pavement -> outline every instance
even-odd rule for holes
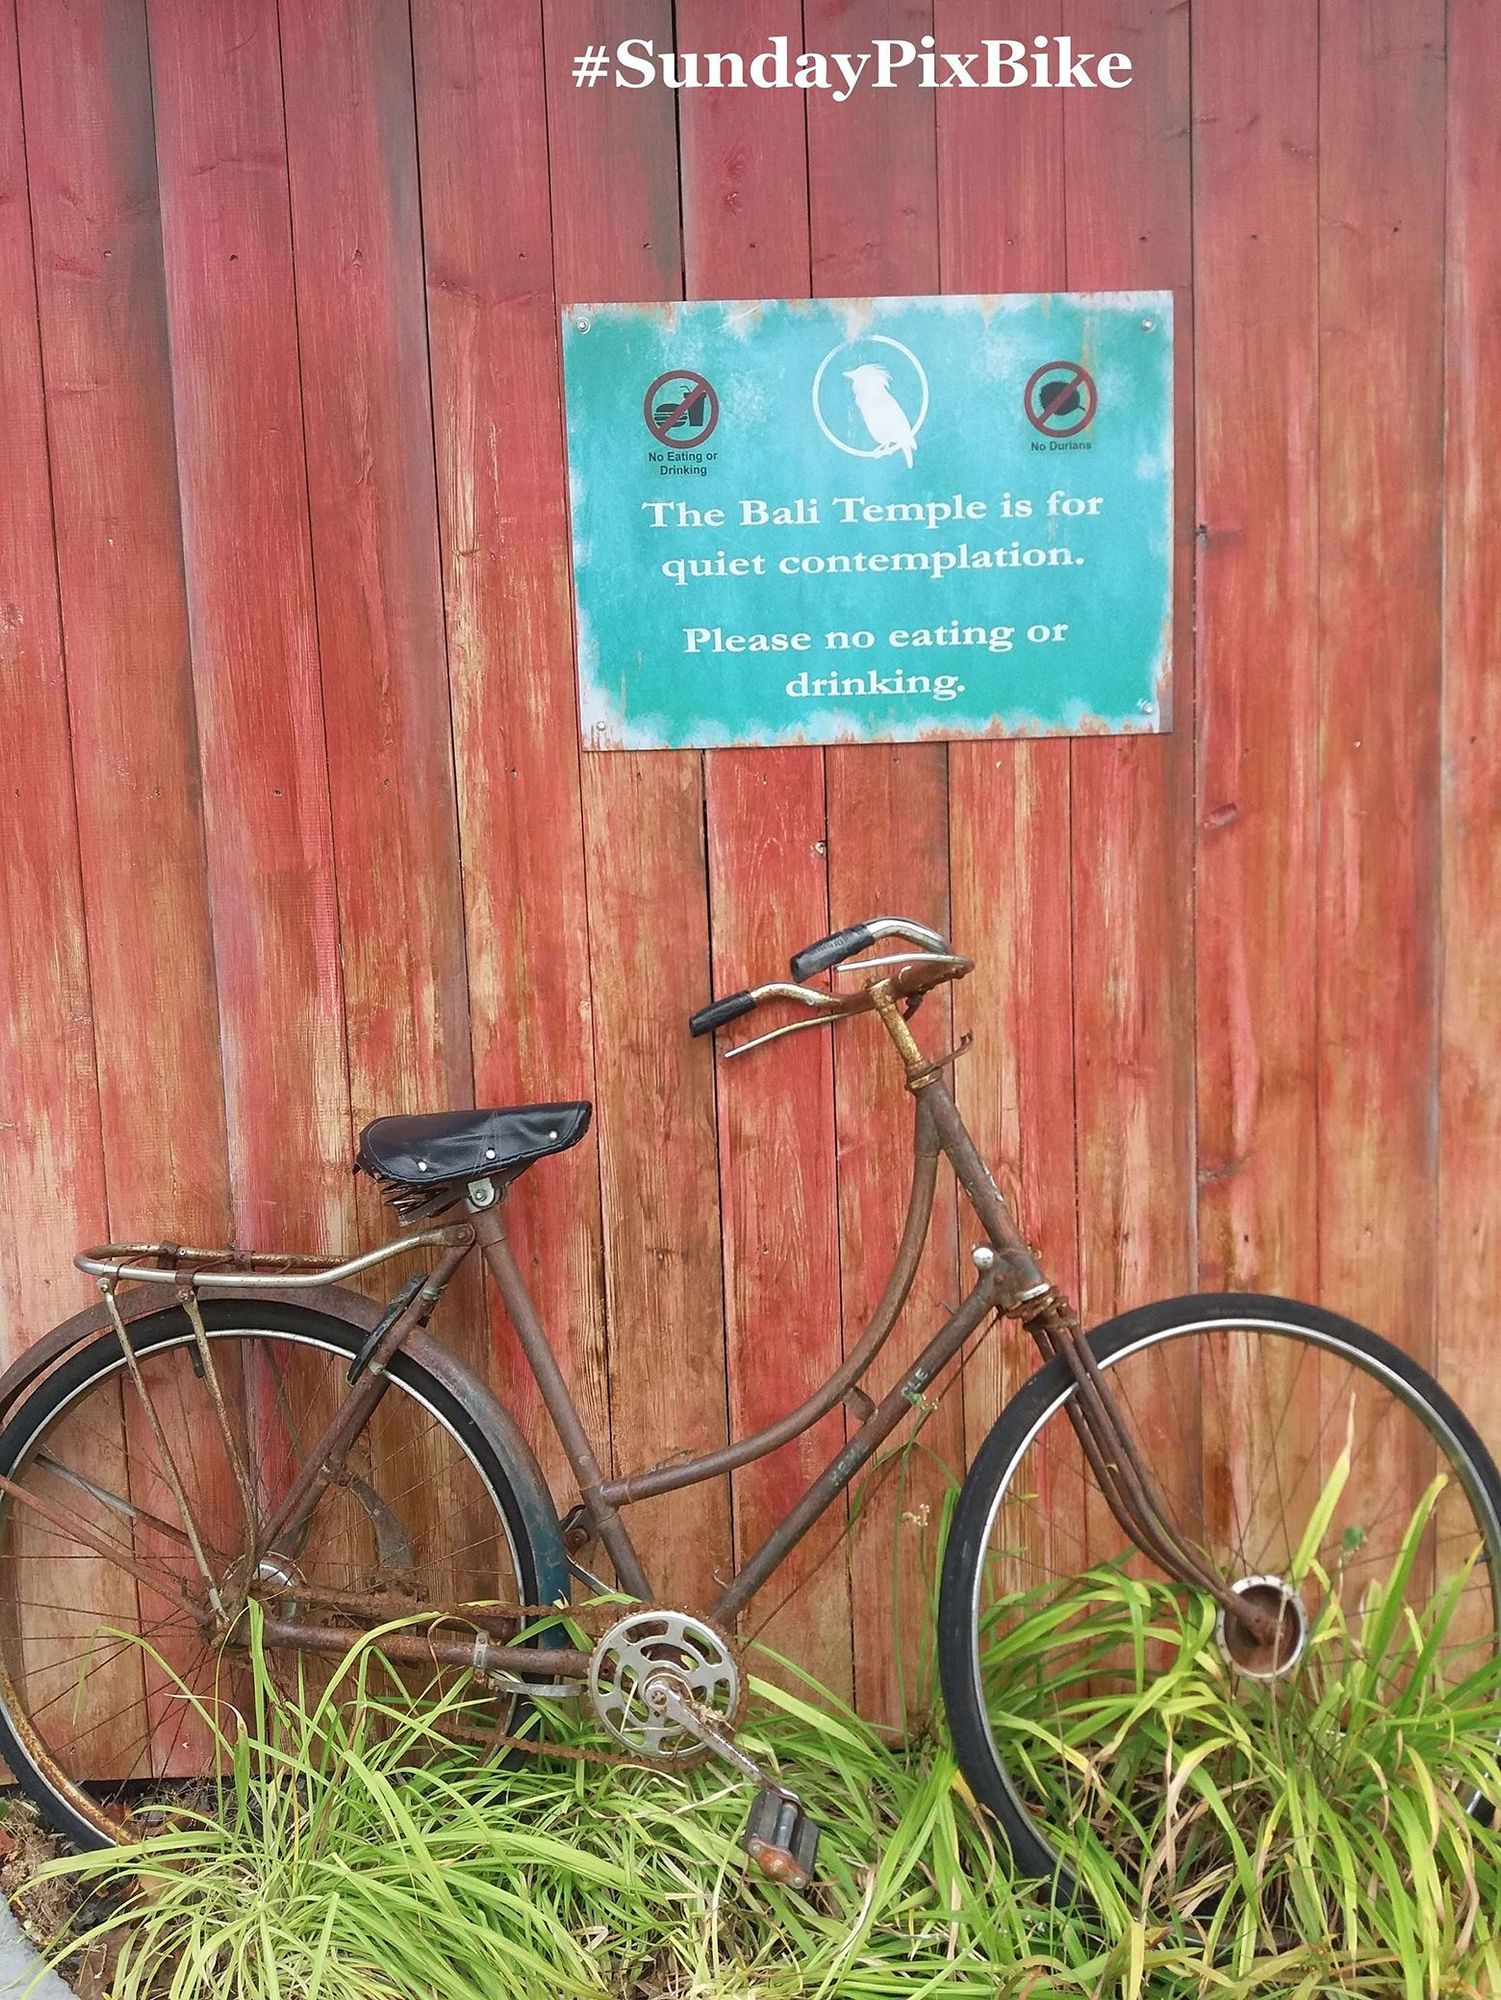
[[[0,2000],[22,2000],[23,1994],[29,2000],[75,2000],[71,1990],[52,1972],[38,1975],[39,1961],[33,1947],[20,1928],[8,1905],[0,1898]]]

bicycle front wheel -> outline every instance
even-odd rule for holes
[[[1243,1889],[1264,1928],[1294,1927],[1297,1788],[1312,1783],[1322,1804],[1368,1825],[1384,1782],[1399,1783],[1420,1732],[1429,1778],[1465,1811],[1488,1812],[1501,1702],[1501,1477],[1474,1428],[1425,1371],[1382,1338],[1333,1313],[1278,1298],[1233,1294],[1173,1299],[1121,1315],[1091,1333],[1089,1345],[1141,1457],[1183,1533],[1236,1593],[1273,1615],[1275,1637],[1261,1642],[1206,1594],[1165,1582],[1111,1516],[1072,1420],[1076,1383],[1061,1360],[1042,1368],[1010,1402],[977,1456],[956,1509],[946,1550],[940,1601],[940,1671],[957,1757],[974,1794],[1002,1825],[1017,1867],[1070,1897],[1082,1882],[1123,1908],[1167,1906],[1204,1916]]]
[[[132,1809],[186,1792],[217,1773],[242,1724],[258,1712],[242,1612],[228,1633],[220,1607],[258,1598],[284,1624],[335,1627],[329,1649],[266,1645],[265,1665],[283,1691],[315,1699],[332,1688],[345,1634],[459,1605],[534,1605],[557,1584],[558,1565],[540,1545],[503,1445],[451,1389],[405,1352],[391,1359],[386,1393],[295,1547],[266,1557],[257,1538],[347,1391],[346,1376],[364,1329],[282,1301],[204,1302],[210,1371],[180,1306],[131,1322],[134,1367],[111,1332],[73,1354],[22,1404],[0,1437],[0,1654],[0,1755],[51,1826],[83,1847],[124,1839]],[[410,1691],[452,1689],[458,1672],[428,1664],[389,1669]],[[512,1697],[491,1697],[487,1710],[502,1729],[514,1720]]]

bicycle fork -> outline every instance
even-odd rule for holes
[[[1259,1644],[1277,1644],[1285,1612],[1272,1613],[1238,1595],[1188,1541],[1141,1456],[1084,1335],[1079,1316],[1065,1296],[1044,1276],[940,1078],[952,1057],[930,1063],[917,1044],[891,990],[881,981],[872,990],[873,1004],[905,1065],[908,1088],[930,1120],[988,1238],[997,1265],[997,1310],[1026,1327],[1044,1362],[1061,1359],[1077,1385],[1066,1412],[1109,1510],[1125,1536],[1171,1580],[1204,1592]]]

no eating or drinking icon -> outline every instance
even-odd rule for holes
[[[705,377],[693,370],[677,370],[662,374],[648,387],[642,408],[647,426],[659,443],[675,449],[690,449],[704,444],[716,428],[721,410],[716,391]]]

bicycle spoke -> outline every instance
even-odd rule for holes
[[[226,1651],[196,1609],[225,1578],[246,1576],[242,1542],[247,1507],[267,1519],[346,1393],[347,1352],[254,1330],[219,1333],[207,1322],[203,1338],[126,1347],[87,1393],[65,1402],[0,1495],[0,1695],[26,1717],[57,1778],[81,1799],[94,1778],[106,1788],[137,1772],[167,1781],[210,1772],[221,1754],[206,1718],[220,1720],[232,1740],[249,1694],[250,1662],[238,1648]],[[315,1603],[341,1594],[365,1602],[349,1629],[366,1629],[408,1609],[436,1618],[446,1606],[522,1599],[514,1550],[496,1497],[442,1415],[392,1384],[379,1410],[350,1446],[345,1477],[324,1494],[315,1529],[294,1552],[276,1603],[304,1592],[304,1618],[345,1623]],[[273,1644],[266,1654],[278,1686],[324,1688],[339,1671],[339,1653]],[[432,1680],[430,1667],[397,1667],[396,1680]],[[382,1569],[391,1548],[400,1551],[400,1570]]]
[[[1096,1474],[1066,1416],[1066,1397],[1043,1422],[1017,1418],[1018,1451],[992,1501],[972,1597],[979,1617],[973,1666],[958,1684],[949,1659],[944,1682],[967,1775],[1005,1765],[1012,1792],[986,1795],[1030,1868],[1083,1828],[1127,1866],[1150,1870],[1146,1833],[1162,1786],[1151,1769],[1194,1768],[1224,1796],[1256,1800],[1257,1758],[1294,1757],[1333,1798],[1344,1780],[1343,1720],[1354,1696],[1330,1697],[1331,1676],[1358,1673],[1360,1714],[1403,1699],[1416,1664],[1439,1687],[1498,1657],[1498,1602],[1494,1560],[1464,1579],[1445,1608],[1449,1629],[1428,1638],[1399,1617],[1390,1653],[1367,1656],[1372,1592],[1399,1589],[1408,1617],[1426,1618],[1431,1577],[1453,1575],[1485,1542],[1462,1480],[1451,1478],[1452,1507],[1413,1524],[1413,1510],[1443,1459],[1420,1398],[1399,1396],[1347,1349],[1316,1347],[1277,1317],[1297,1311],[1268,1301],[1272,1323],[1188,1322],[1166,1342],[1126,1342],[1106,1356],[1104,1378],[1121,1419],[1184,1532],[1226,1581],[1289,1576],[1295,1549],[1311,1553],[1310,1568],[1288,1583],[1318,1644],[1300,1644],[1265,1681],[1248,1678],[1209,1594],[1166,1582],[1104,1512]],[[1191,1896],[1217,1894],[1234,1876],[1220,1830],[1189,1789],[1175,1807],[1176,1867]],[[1202,1401],[1203,1472],[1199,1492],[1164,1411],[1183,1412],[1183,1385],[1197,1383]],[[979,1750],[965,1733],[968,1703],[996,1717]],[[1088,1762],[1089,1783],[1047,1748],[1054,1739]],[[1168,1730],[1152,1723],[1159,1699],[1177,1718]],[[1025,1716],[1044,1734],[1017,1738],[1016,1719]],[[1417,1534],[1412,1574],[1396,1569]],[[1197,1348],[1194,1366],[1177,1367],[1178,1348]],[[1339,1486],[1327,1484],[1343,1453],[1348,1460]],[[1239,1731],[1225,1731],[1225,1707],[1238,1711]],[[1196,1739],[1201,1706],[1209,1734]],[[1199,1706],[1190,1695],[1205,1675]]]
[[[189,1539],[185,1531],[129,1499],[105,1489],[50,1455],[41,1454],[33,1461],[35,1465],[59,1478],[77,1490],[87,1494],[112,1513],[125,1516],[136,1526],[144,1526],[184,1546],[189,1546]],[[205,1543],[205,1551],[222,1564],[230,1559],[211,1543]]]
[[[140,1403],[155,1438],[163,1469],[177,1505],[191,1550],[212,1602],[218,1599],[213,1573],[203,1549],[181,1479],[156,1408],[145,1387],[141,1366],[128,1330],[120,1316],[112,1289],[107,1289],[104,1295],[115,1325],[116,1333]]]
[[[126,1571],[164,1595],[172,1595],[175,1582],[166,1572],[154,1572],[119,1544],[111,1544],[107,1537],[91,1533],[66,1517],[23,1486],[0,1475],[0,1492],[40,1515],[51,1524],[54,1530],[93,1549],[98,1556]]]

